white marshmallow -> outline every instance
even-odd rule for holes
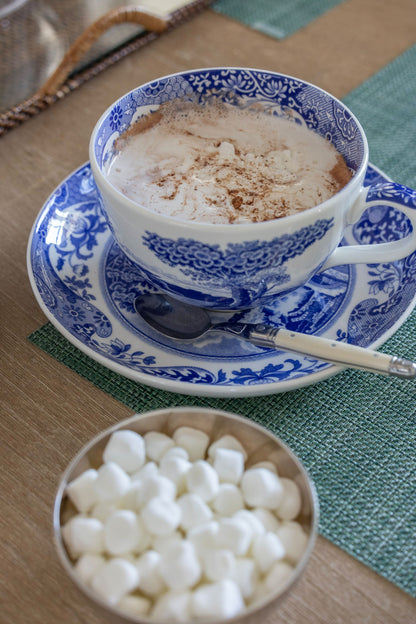
[[[277,470],[276,466],[273,462],[266,460],[264,460],[250,466],[250,469],[259,468],[263,468],[267,469],[276,474],[277,474]]]
[[[236,556],[242,556],[246,554],[250,546],[252,537],[252,532],[247,523],[240,519],[233,517],[231,518],[221,518],[218,522],[218,532],[216,540],[218,547],[231,550]]]
[[[141,534],[141,538],[136,548],[135,553],[139,554],[144,552],[151,548],[153,541],[154,536],[148,532],[140,515],[138,518],[139,524],[143,526],[143,530]]]
[[[62,529],[62,536],[72,556],[76,557],[83,553],[93,553],[98,554],[103,552],[104,548],[104,528],[102,522],[94,518],[77,515],[64,525]]]
[[[283,488],[277,475],[270,471],[264,468],[253,468],[245,471],[241,480],[241,487],[245,502],[251,507],[264,507],[268,509],[276,509],[281,503],[283,495]]]
[[[97,495],[97,499],[100,501],[113,501],[122,497],[127,491],[130,485],[130,478],[124,470],[117,464],[113,462],[109,462],[100,466],[97,472],[97,477],[94,482],[94,489]]]
[[[252,540],[259,535],[263,534],[266,530],[263,523],[260,520],[254,513],[246,509],[241,509],[236,512],[233,517],[239,519],[243,521],[247,524],[251,531],[252,536]]]
[[[67,485],[66,492],[68,496],[79,512],[84,513],[88,511],[93,507],[97,500],[97,496],[94,487],[94,483],[97,477],[97,471],[94,469],[88,469],[81,474]]]
[[[230,618],[241,612],[245,607],[243,598],[237,584],[233,581],[229,579],[224,579],[214,583],[201,585],[193,592],[192,599],[192,615],[198,618]]]
[[[92,578],[105,563],[105,559],[102,555],[96,554],[86,553],[81,555],[75,564],[74,569],[77,574],[82,582],[89,584]]]
[[[202,556],[209,550],[217,547],[217,542],[219,526],[218,521],[211,521],[209,522],[198,526],[188,531],[187,536],[188,540],[192,543],[198,556]]]
[[[147,530],[153,535],[166,535],[176,530],[181,521],[181,508],[176,502],[159,496],[156,496],[148,501],[141,511],[141,516]]]
[[[131,480],[130,486],[124,496],[120,499],[119,503],[119,507],[125,509],[129,509],[134,511],[138,511],[140,507],[139,502],[142,485],[140,481],[135,481]]]
[[[175,484],[178,492],[183,492],[186,487],[185,476],[192,464],[185,458],[167,453],[162,458],[160,462],[160,475],[172,480]]]
[[[148,461],[140,468],[131,475],[131,482],[140,481],[146,477],[155,476],[159,474],[159,468],[155,461]]]
[[[186,484],[189,492],[199,495],[206,503],[210,501],[217,495],[219,488],[219,480],[218,475],[214,468],[205,460],[196,460],[186,473]]]
[[[282,523],[277,530],[276,533],[283,544],[286,551],[286,557],[290,563],[295,564],[299,562],[305,551],[308,543],[308,537],[300,524],[294,521],[288,521]]]
[[[240,483],[244,470],[244,456],[240,451],[224,448],[217,448],[213,462],[213,468],[217,471],[220,481],[236,484]]]
[[[182,540],[183,538],[182,534],[178,529],[166,535],[153,536],[152,541],[152,548],[156,551],[161,554],[163,553],[174,544]]]
[[[140,481],[135,481],[141,485],[138,491],[138,496],[137,501],[139,507],[146,505],[151,499],[156,497],[171,501],[175,500],[176,494],[176,487],[172,480],[159,474],[154,476],[147,476]]]
[[[211,520],[213,513],[209,506],[203,501],[201,497],[196,494],[188,493],[181,496],[177,501],[178,504],[181,510],[181,527],[186,531],[206,523]]]
[[[139,574],[136,566],[125,559],[121,558],[113,558],[104,564],[93,577],[91,581],[91,587],[101,598],[105,602],[111,605],[115,605],[127,594],[136,589],[139,581]]]
[[[189,622],[191,619],[191,597],[192,595],[190,591],[185,590],[183,591],[169,591],[159,597],[155,604],[151,614],[156,620],[170,622]]]
[[[132,510],[122,510],[110,505],[107,512],[105,508],[106,503],[101,503],[95,507],[103,506],[103,511],[99,510],[103,518],[98,517],[103,523],[105,526],[111,516],[120,511],[129,511],[129,513],[134,513],[136,523],[138,531],[137,536],[138,538],[135,544],[133,552],[135,555],[144,552],[152,544],[152,537],[145,527],[143,520],[140,515]],[[118,537],[117,532],[114,537],[107,536],[107,540],[110,539],[109,548],[109,553],[113,547],[117,548],[117,546],[110,546],[113,544],[120,544],[127,536],[122,536]],[[111,530],[107,525],[107,533],[111,532],[118,525],[119,527],[122,523],[121,521],[115,522],[113,519],[109,526],[113,528]],[[118,553],[111,553],[114,554],[123,554],[125,559],[127,556],[127,551],[122,550]],[[131,526],[130,534],[135,531]],[[124,517],[122,513],[120,517]]]
[[[189,455],[186,449],[180,446],[173,446],[166,451],[162,457],[161,460],[170,457],[180,457],[178,458],[189,460]]]
[[[134,511],[122,509],[113,512],[106,521],[104,527],[104,541],[106,551],[111,555],[120,555],[127,554],[131,552],[136,552],[140,544],[144,537],[145,530],[142,522]]]
[[[256,589],[258,582],[258,571],[254,560],[250,558],[236,558],[234,572],[232,578],[238,585],[242,594],[245,599],[248,599],[252,597]]]
[[[204,458],[209,442],[209,436],[204,432],[198,429],[192,428],[193,427],[182,426],[175,430],[173,437],[175,444],[183,448],[187,451],[190,461],[193,462]]]
[[[229,516],[244,508],[244,500],[240,489],[232,483],[223,483],[219,485],[219,490],[212,502],[213,509],[219,514],[223,516]]]
[[[166,590],[166,586],[161,576],[159,571],[161,555],[154,550],[148,550],[140,556],[136,563],[139,574],[139,588],[142,592],[151,596],[155,596]]]
[[[275,533],[269,532],[258,536],[253,540],[252,552],[257,565],[260,571],[263,573],[267,572],[274,563],[285,556],[285,550],[284,546],[279,538]]]
[[[208,457],[213,460],[215,459],[216,452],[219,448],[223,448],[237,451],[241,452],[244,458],[244,462],[247,458],[247,453],[244,447],[237,438],[231,435],[227,434],[218,439],[209,446],[208,451]]]
[[[145,463],[145,444],[142,436],[134,431],[128,430],[120,430],[112,433],[103,453],[103,462],[115,462],[128,473],[132,473],[138,470]]]
[[[117,603],[117,608],[127,615],[136,616],[137,617],[148,615],[151,607],[151,601],[147,598],[141,596],[131,595],[126,595]]]
[[[170,589],[177,590],[183,590],[193,587],[200,580],[201,574],[201,567],[196,554],[195,549],[190,541],[186,540],[174,544],[161,554],[160,567],[160,573],[163,579]]]
[[[280,478],[280,481],[283,487],[284,492],[282,500],[276,511],[276,515],[283,520],[294,520],[299,514],[301,510],[302,501],[299,487],[292,479]]]
[[[258,603],[258,602],[268,598],[270,593],[267,589],[265,585],[264,581],[261,577],[255,588],[253,593],[248,600],[248,602],[250,605]]]
[[[160,459],[166,451],[174,446],[174,442],[172,438],[161,432],[155,431],[151,431],[144,434],[144,438],[147,457],[155,462],[159,462]]]
[[[89,516],[97,519],[104,523],[107,519],[114,511],[118,509],[117,503],[118,501],[101,501],[94,505],[90,512]]]
[[[206,577],[209,581],[218,581],[227,578],[232,578],[234,575],[236,564],[236,559],[234,555],[230,550],[224,549],[211,549],[207,551],[203,557],[203,570]]]
[[[261,507],[258,507],[252,510],[253,515],[262,523],[266,531],[276,531],[279,526],[279,522],[277,518],[272,511]]]
[[[293,567],[288,563],[284,561],[276,561],[272,566],[268,572],[264,580],[265,586],[268,592],[273,593],[277,593],[285,586],[287,582],[291,577],[294,571]]]

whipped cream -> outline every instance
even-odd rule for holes
[[[221,104],[198,105],[169,103],[139,122],[117,140],[117,152],[110,163],[107,173],[110,182],[124,194],[149,210],[183,220],[216,223],[237,223],[266,221],[298,213],[321,203],[335,194],[350,180],[351,174],[343,158],[331,143],[313,131],[291,120],[262,112]]]

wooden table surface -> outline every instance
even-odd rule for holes
[[[1,240],[0,255],[1,311],[1,415],[0,423],[1,491],[1,589],[0,621],[6,624],[65,624],[105,622],[66,576],[56,556],[52,538],[52,507],[59,476],[79,447],[100,430],[132,414],[130,410],[30,343],[26,337],[46,321],[31,291],[27,275],[25,255],[30,228],[45,200],[64,177],[88,159],[88,140],[97,118],[112,101],[137,85],[165,74],[195,67],[223,65],[248,66],[280,71],[314,82],[341,98],[415,42],[414,0],[348,0],[285,40],[275,40],[208,10],[110,68],[44,112],[0,138],[0,198]],[[324,539],[319,537],[310,565],[293,593],[269,621],[288,624],[353,622],[410,624],[416,617],[416,601]]]

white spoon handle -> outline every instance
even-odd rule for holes
[[[416,364],[404,358],[400,358],[357,346],[320,337],[295,332],[285,329],[270,328],[264,325],[256,325],[250,333],[249,340],[259,346],[277,348],[312,357],[338,365],[382,374],[408,378],[416,378]]]

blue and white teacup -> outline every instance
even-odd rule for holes
[[[263,305],[267,300],[305,284],[318,271],[340,264],[391,262],[407,256],[416,249],[416,191],[392,182],[382,183],[364,188],[363,184],[368,164],[368,146],[365,134],[358,120],[344,104],[318,87],[293,77],[263,70],[224,67],[199,69],[170,75],[138,87],[120,98],[102,115],[91,136],[90,155],[92,171],[102,198],[103,208],[114,236],[121,248],[156,288],[186,302],[211,309],[230,310]],[[244,106],[259,102],[277,115],[284,116],[313,130],[332,142],[353,172],[351,181],[335,195],[319,205],[294,215],[259,223],[221,224],[187,221],[157,214],[126,197],[108,181],[104,167],[113,154],[115,140],[141,116],[155,110],[166,101],[178,98],[200,102],[202,107],[208,98],[219,98],[234,106]],[[412,232],[401,240],[373,245],[339,246],[346,226],[357,221],[365,209],[375,205],[392,207],[402,211],[411,222]]]

